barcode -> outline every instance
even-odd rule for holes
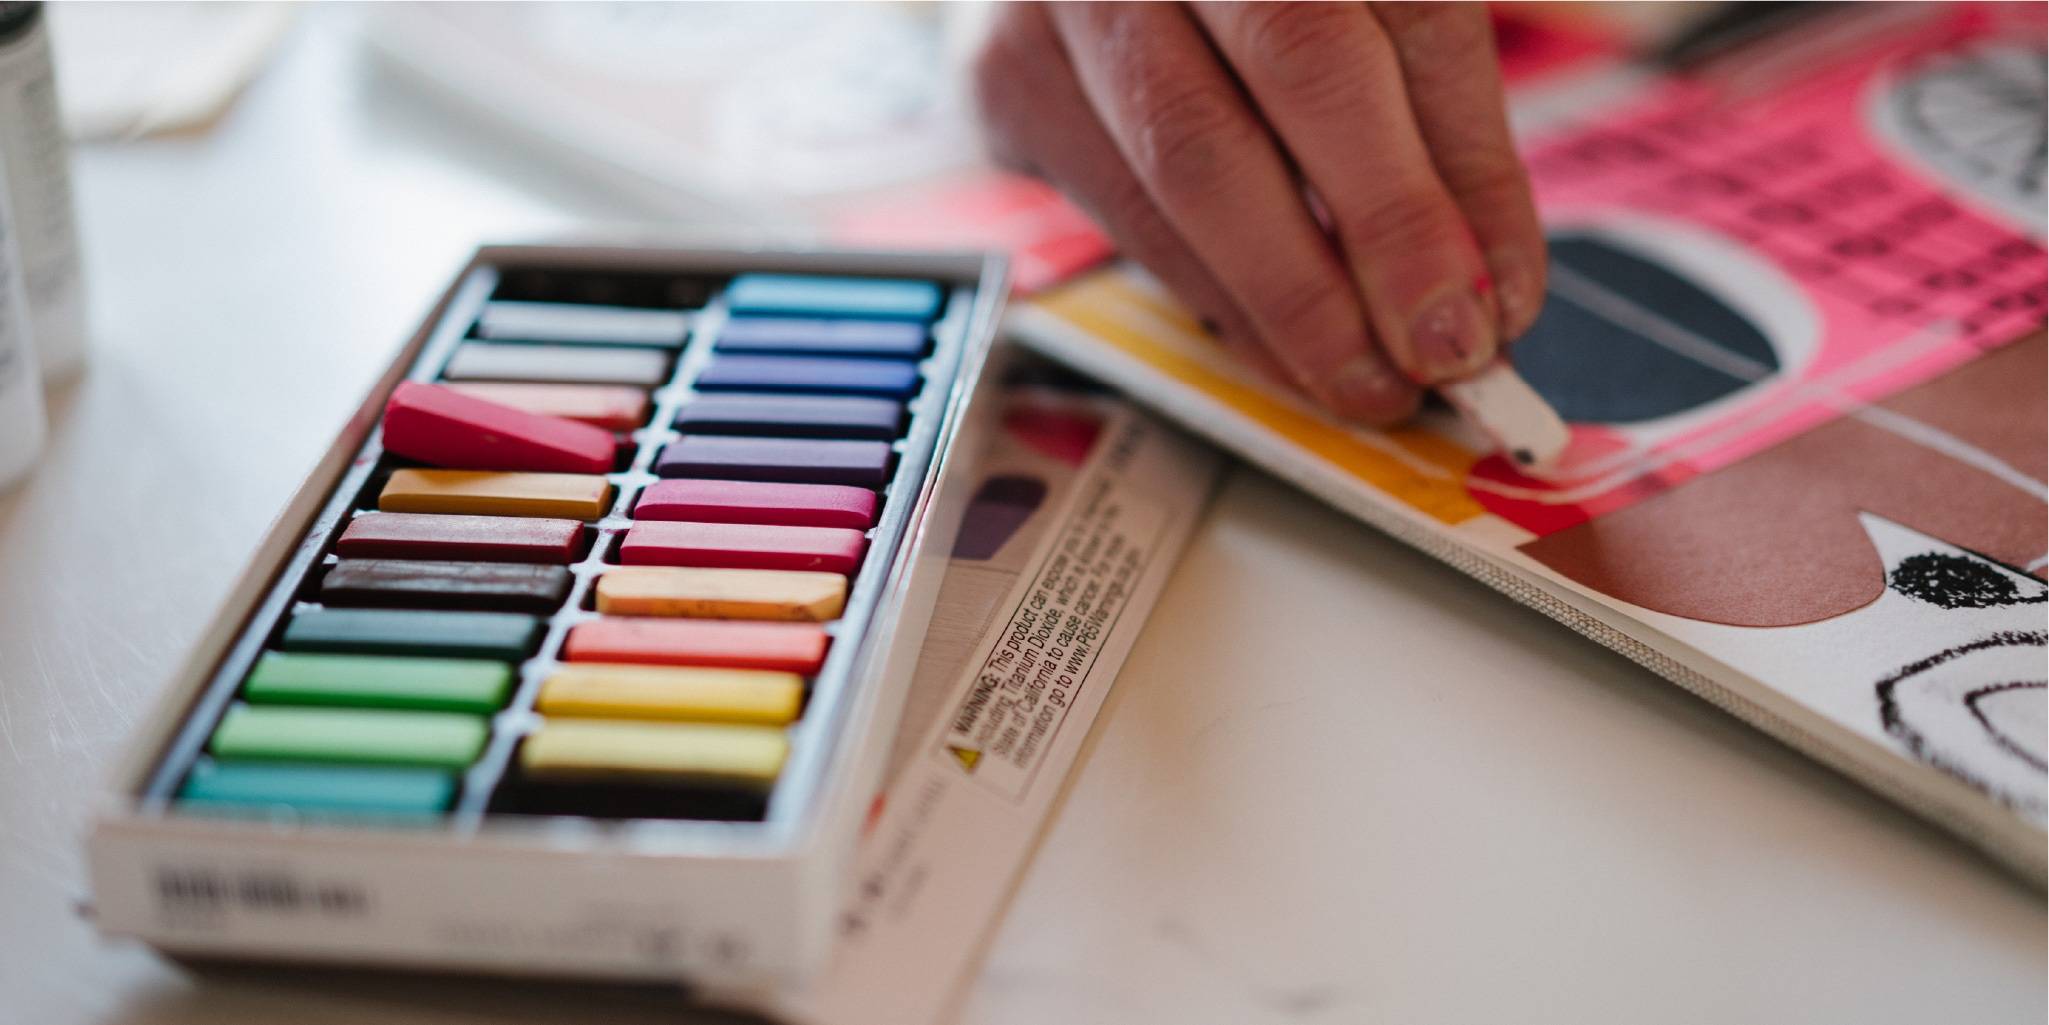
[[[358,886],[333,882],[311,883],[291,875],[275,872],[226,873],[210,869],[171,868],[158,871],[156,883],[159,899],[166,910],[176,913],[221,913],[233,908],[261,913],[290,914],[361,915],[368,905],[367,895]]]

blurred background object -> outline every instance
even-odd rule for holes
[[[28,307],[19,265],[16,226],[5,198],[4,181],[0,181],[0,491],[4,491],[28,472],[41,452],[47,427],[36,358],[28,327]]]
[[[26,321],[44,381],[67,379],[83,362],[85,343],[84,299],[68,145],[63,132],[44,4],[29,2],[0,3],[0,158],[4,163],[14,263],[27,301]]]
[[[102,140],[130,138],[195,128],[217,117],[271,56],[296,10],[286,3],[100,2],[51,5],[49,13],[57,54],[66,130],[76,140]]]
[[[721,221],[789,226],[810,223],[841,198],[978,163],[979,150],[948,55],[974,5],[789,3],[391,4],[377,9],[365,24],[365,40],[392,68],[552,152],[664,208]]]

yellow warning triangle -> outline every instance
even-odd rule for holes
[[[949,746],[949,750],[960,763],[965,771],[972,773],[981,755],[981,751],[955,746]]]

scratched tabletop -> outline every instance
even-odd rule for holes
[[[1108,701],[1064,804],[959,1008],[976,1025],[1115,1022],[2034,1022],[2045,1020],[2044,900],[1950,840],[1627,663],[1248,469],[1238,470],[1209,514]],[[202,133],[81,149],[76,166],[95,334],[89,372],[54,397],[52,444],[34,478],[0,501],[0,1023],[32,1025],[426,1025],[694,1021],[669,995],[629,990],[270,971],[197,977],[135,946],[98,939],[82,914],[81,834],[94,796],[153,696],[219,604],[262,532],[473,244],[650,216],[427,103],[365,62],[342,20],[323,9],[301,19],[277,60],[221,121]]]

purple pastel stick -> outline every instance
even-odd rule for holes
[[[906,399],[917,390],[919,378],[916,364],[894,360],[842,358],[736,355],[715,355],[698,376],[694,386],[703,391],[752,391],[868,395]]]
[[[794,483],[841,484],[879,488],[887,482],[893,453],[888,442],[865,440],[822,440],[688,435],[666,447],[657,460],[655,473],[666,478],[685,477]]]
[[[902,404],[894,400],[864,397],[722,393],[695,396],[680,410],[674,422],[678,430],[695,434],[892,439],[900,435],[905,412]]]

